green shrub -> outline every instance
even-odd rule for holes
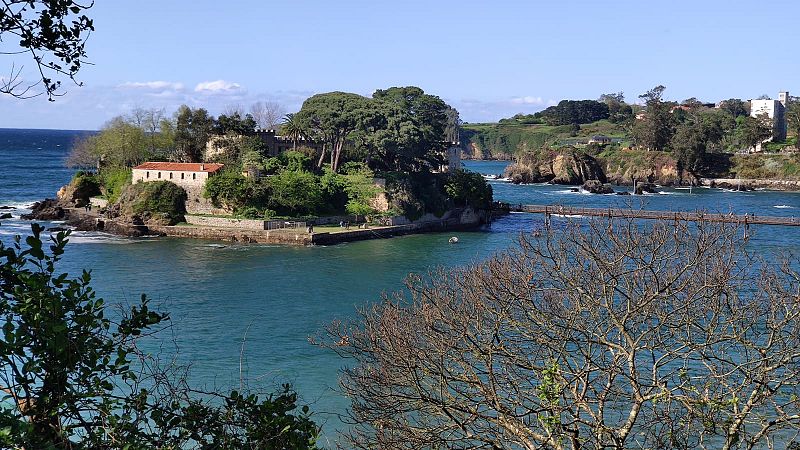
[[[108,199],[109,203],[115,203],[125,187],[131,184],[132,180],[132,170],[128,168],[121,168],[109,167],[104,169],[98,174],[102,187],[103,195]]]
[[[171,223],[176,223],[183,220],[183,216],[186,212],[185,205],[187,194],[182,188],[169,181],[157,181],[136,184],[128,186],[121,195],[118,202],[122,213],[129,215],[159,214],[165,217]]]
[[[493,192],[492,188],[481,175],[477,173],[460,170],[450,174],[445,185],[445,191],[449,199],[457,206],[470,206],[476,209],[490,209],[492,204],[493,196]]]
[[[247,219],[258,219],[264,217],[264,212],[257,208],[251,206],[247,206],[236,210],[234,216]]]
[[[323,196],[319,178],[310,172],[302,171],[283,171],[277,175],[270,177],[267,182],[270,188],[271,194],[269,201],[269,207],[283,213],[291,215],[314,214],[323,206]]]
[[[240,208],[246,205],[250,198],[249,180],[239,173],[231,171],[227,171],[218,175],[209,178],[204,187],[203,196],[210,199],[217,206],[225,206],[234,209]]]

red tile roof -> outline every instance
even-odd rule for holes
[[[195,172],[204,172],[213,173],[221,169],[225,165],[214,163],[185,163],[163,162],[146,162],[133,168],[135,169],[150,170],[172,171]]]

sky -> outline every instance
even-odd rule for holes
[[[181,104],[208,109],[214,115],[239,105],[246,110],[253,102],[265,100],[281,103],[289,113],[299,110],[305,98],[321,92],[346,91],[368,96],[377,89],[413,85],[440,97],[460,111],[462,121],[483,122],[538,111],[563,99],[595,99],[604,93],[623,91],[630,102],[656,85],[666,85],[665,97],[674,101],[694,97],[711,102],[729,98],[751,99],[766,94],[776,98],[778,91],[800,92],[800,60],[797,56],[800,28],[794,21],[800,16],[800,3],[795,0],[668,0],[572,0],[484,1],[414,0],[396,1],[134,0],[97,0],[89,12],[97,28],[86,44],[89,62],[77,76],[83,87],[65,82],[64,95],[49,103],[45,98],[19,100],[0,94],[0,128],[99,129],[106,121],[137,108],[163,108],[170,114]],[[0,54],[0,76],[8,73],[13,57]],[[13,50],[14,39],[1,39],[0,52]],[[22,75],[33,75],[29,61]]]

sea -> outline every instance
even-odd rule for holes
[[[163,346],[153,349],[191,365],[190,380],[208,389],[236,388],[244,377],[251,386],[270,388],[289,382],[300,393],[301,403],[310,405],[315,420],[323,426],[325,441],[332,440],[344,426],[339,418],[349,405],[337,388],[339,372],[347,363],[331,352],[310,343],[331,321],[354,317],[358,309],[380,300],[382,294],[403,290],[403,280],[412,273],[424,274],[440,266],[458,266],[480,262],[514,245],[519,236],[544,225],[542,216],[522,213],[502,217],[479,231],[425,234],[331,246],[292,247],[261,245],[239,245],[209,241],[168,238],[127,239],[100,233],[74,232],[60,269],[77,276],[83,268],[91,270],[93,287],[108,304],[129,305],[146,293],[157,309],[169,312],[172,326],[163,333]],[[596,195],[572,192],[568,186],[518,185],[491,180],[495,199],[516,204],[557,204],[591,207],[620,207],[800,217],[800,194],[768,191],[740,192],[706,188],[683,189],[661,188],[657,194],[638,196]],[[9,244],[15,235],[29,233],[31,224],[18,218],[33,202],[53,196],[74,174],[63,164],[74,141],[91,131],[0,129],[0,206],[11,206],[12,219],[0,221],[0,240]],[[751,248],[766,255],[800,254],[800,227],[752,227]],[[484,174],[501,174],[507,163],[494,161],[465,161],[464,168]],[[457,245],[447,242],[454,235],[458,237]],[[556,217],[555,221],[582,220]]]

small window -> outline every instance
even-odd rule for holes
[[[158,172],[157,178],[160,179],[161,177],[161,172]]]
[[[149,171],[147,171],[146,174],[146,178],[150,179],[149,178]]]
[[[181,178],[183,181],[185,174],[184,173],[181,173]]]
[[[195,180],[196,178],[196,173],[193,173],[192,175],[192,179]]]
[[[169,178],[171,179],[173,178],[173,174],[171,171],[169,174]]]

